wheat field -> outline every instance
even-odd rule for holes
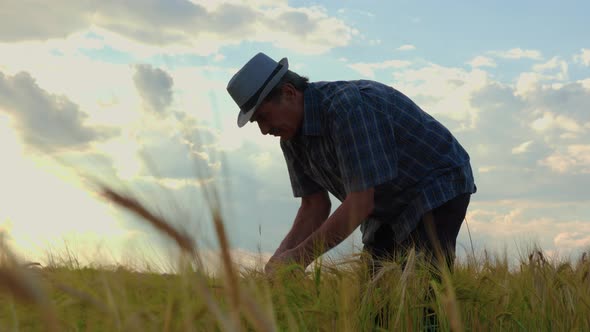
[[[126,266],[81,266],[71,254],[41,266],[21,262],[3,242],[0,248],[0,331],[417,331],[424,330],[424,310],[429,307],[438,317],[440,331],[590,331],[590,260],[585,252],[579,259],[548,259],[538,247],[521,256],[517,265],[509,264],[507,255],[475,254],[456,262],[453,272],[443,271],[442,278],[434,278],[423,257],[411,251],[404,264],[393,261],[385,265],[378,274],[370,277],[362,256],[352,256],[337,262],[317,261],[305,271],[296,265],[284,266],[272,277],[266,276],[260,268],[241,269],[232,261],[223,221],[212,211],[223,270],[221,274],[215,276],[205,272],[199,251],[191,237],[129,195],[104,187],[100,190],[106,199],[138,216],[178,246],[182,253],[170,265],[176,266],[174,273],[163,273],[147,268],[140,271]]]

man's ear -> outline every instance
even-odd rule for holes
[[[296,95],[296,91],[297,91],[293,84],[289,83],[287,83],[283,85],[282,89],[282,93],[283,97],[292,98]]]

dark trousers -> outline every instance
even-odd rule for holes
[[[452,271],[454,259],[455,259],[456,239],[463,221],[465,217],[471,194],[462,194],[425,214],[415,230],[411,233],[407,239],[401,243],[396,243],[393,239],[393,232],[390,226],[384,225],[376,232],[374,242],[364,245],[364,251],[370,253],[371,258],[369,262],[370,273],[372,277],[382,266],[383,261],[394,259],[401,259],[403,266],[409,250],[414,247],[417,253],[423,253],[432,264],[435,272],[440,270],[442,263]],[[437,326],[438,322],[432,309],[425,309],[425,324],[431,326]],[[382,326],[386,323],[383,316],[387,313],[383,313],[376,318],[376,323]],[[440,273],[435,273],[433,277],[440,282]],[[433,295],[432,289],[429,289],[429,296]],[[440,262],[441,257],[444,262]]]

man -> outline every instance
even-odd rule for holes
[[[266,272],[273,272],[278,264],[295,261],[306,267],[317,257],[343,241],[360,225],[363,236],[364,250],[369,252],[376,263],[394,255],[404,255],[411,246],[432,256],[438,247],[450,266],[454,258],[456,238],[465,215],[471,194],[476,191],[468,154],[446,128],[400,92],[381,83],[365,80],[312,83],[288,69],[288,62],[285,57],[278,63],[261,52],[243,66],[228,83],[227,90],[239,107],[238,126],[242,127],[248,122],[257,122],[262,134],[280,137],[280,143],[287,165],[294,196],[301,197],[301,204],[291,229],[265,267]],[[328,193],[332,193],[343,203],[330,215],[331,205]]]

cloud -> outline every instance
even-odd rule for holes
[[[393,86],[412,98],[425,110],[430,113],[442,115],[455,122],[460,126],[472,126],[477,112],[470,104],[470,96],[486,86],[489,80],[488,74],[484,71],[479,69],[465,70],[461,68],[447,67],[431,63],[421,68],[406,68],[393,72]]]
[[[538,88],[540,84],[546,77],[538,73],[532,72],[525,72],[527,73],[522,73],[518,76],[516,85],[516,89],[515,94],[521,96],[525,96],[533,92]]]
[[[515,48],[505,51],[494,51],[490,52],[490,54],[500,58],[509,59],[525,59],[538,60],[542,59],[542,55],[540,51],[536,50],[524,50],[520,48]]]
[[[585,250],[590,248],[590,234],[586,233],[578,232],[561,232],[555,236],[553,241],[556,247],[563,249],[580,249]]]
[[[26,144],[44,152],[53,152],[59,150],[77,150],[87,148],[91,143],[114,137],[119,132],[111,128],[97,127],[89,127],[84,124],[88,116],[80,110],[78,106],[64,96],[53,95],[40,88],[30,74],[22,72],[12,76],[6,76],[0,72],[0,110],[10,115],[13,119],[16,127]]]
[[[583,174],[590,174],[590,144],[586,145],[578,144],[573,144],[559,150],[540,162],[540,164],[548,167],[558,173]]]
[[[550,130],[556,130],[554,129],[565,131],[572,133],[579,133],[583,131],[583,127],[577,122],[575,120],[563,115],[556,115],[550,112],[545,112],[542,117],[535,120],[531,123],[531,127],[536,131],[541,132],[546,132]]]
[[[397,48],[397,50],[402,51],[411,51],[416,49],[416,47],[414,45],[410,44],[406,44]]]
[[[549,71],[553,69],[558,69],[563,73],[567,74],[568,69],[568,65],[566,61],[560,60],[560,58],[558,57],[553,57],[553,58],[546,62],[541,64],[537,64],[533,66],[534,71],[539,72],[544,72]]]
[[[52,2],[50,9],[47,4],[40,1],[20,1],[12,3],[4,8],[0,13],[0,41],[13,42],[27,40],[42,40],[50,38],[63,38],[76,31],[90,22],[92,13],[90,6],[86,7],[90,2],[66,0]]]
[[[577,64],[578,63],[582,64],[586,66],[590,66],[590,49],[584,49],[581,49],[580,54],[574,55],[574,60]]]
[[[522,112],[526,107],[525,103],[514,94],[510,86],[496,82],[490,82],[479,90],[472,93],[468,96],[470,105],[476,112],[474,124],[465,134],[468,140],[479,144],[470,150],[483,163],[497,166],[506,162],[506,158],[511,158],[508,152],[515,142],[526,142],[531,140],[529,134],[531,130],[527,126],[528,120]],[[505,134],[497,135],[500,126]],[[533,147],[530,143],[528,148]]]
[[[517,81],[517,94],[526,97],[530,94],[535,92],[538,89],[543,88],[543,83],[548,87],[550,82],[553,86],[560,87],[561,82],[568,80],[568,64],[557,56],[547,62],[540,64],[533,65],[534,72],[524,72],[519,75]],[[551,71],[555,71],[552,74]]]
[[[104,56],[85,55],[91,36],[74,35],[66,40],[43,42],[0,43],[0,52],[6,75],[14,75],[22,71],[26,71],[33,77],[39,86],[51,91],[52,94],[65,96],[88,115],[86,122],[87,126],[96,125],[129,127],[142,116],[142,100],[138,93],[133,81],[133,75],[136,69],[128,63],[137,62],[130,57],[113,61],[110,53],[105,50]]]
[[[534,141],[528,141],[526,142],[525,142],[512,149],[512,154],[521,154],[527,152],[528,149],[533,142]]]
[[[487,173],[493,171],[499,167],[496,166],[482,166],[477,169],[480,174]]]
[[[210,179],[215,175],[215,171],[219,168],[218,151],[215,145],[219,135],[207,127],[196,127],[189,131],[184,132],[177,129],[164,127],[159,129],[143,133],[141,138],[142,143],[138,153],[147,161],[141,174],[145,176],[150,175],[160,179],[182,180],[187,179]]]
[[[152,111],[158,113],[163,113],[170,105],[172,101],[172,93],[173,79],[167,72],[159,68],[155,68],[148,64],[135,65],[135,72],[133,78],[137,91],[143,99],[145,105]]]
[[[363,75],[371,78],[375,78],[375,70],[381,70],[393,68],[402,68],[410,66],[412,62],[401,60],[388,60],[383,62],[377,63],[356,63],[350,64],[347,66]]]
[[[374,18],[375,16],[375,14],[371,12],[362,10],[347,8],[339,8],[337,12],[342,15],[345,15],[349,13],[370,18]]]
[[[558,57],[554,57],[548,61],[544,63],[534,65],[533,69],[539,81],[564,81],[568,79],[568,65],[566,61],[562,60]]]
[[[527,94],[526,100],[531,109],[537,110],[536,114],[547,112],[551,112],[557,116],[567,117],[578,123],[579,126],[583,126],[590,121],[590,115],[587,111],[587,106],[590,102],[590,90],[585,87],[582,82],[569,82],[559,85],[550,84],[544,85],[539,84],[531,93]],[[566,126],[572,128],[577,127],[571,124]],[[565,118],[561,122],[567,122]]]
[[[590,121],[586,106],[590,101],[590,91],[577,82],[565,83],[559,86],[538,84],[525,96],[519,95],[515,85],[490,81],[488,85],[470,95],[470,104],[476,115],[474,126],[455,134],[466,148],[470,155],[475,169],[476,182],[479,188],[486,188],[477,194],[479,199],[524,198],[559,201],[590,196],[590,177],[584,174],[590,169],[586,155],[590,155],[585,147],[590,144],[589,130],[586,126]]]
[[[546,160],[563,163],[570,155],[559,148],[564,146],[589,144],[590,115],[587,111],[587,106],[590,102],[590,90],[584,80],[576,82],[567,82],[567,75],[557,76],[565,70],[561,59],[557,57],[540,64],[535,68],[541,72],[522,73],[517,81],[504,83],[494,80],[493,74],[478,68],[469,70],[432,64],[428,64],[420,68],[406,67],[389,70],[394,78],[390,85],[408,95],[423,109],[434,116],[451,130],[470,154],[478,188],[484,188],[477,195],[479,200],[491,200],[509,197],[515,198],[530,197],[541,200],[554,200],[561,201],[590,194],[590,187],[579,183],[590,183],[588,178],[580,176],[585,167],[582,159],[573,165],[562,166],[565,172],[556,177],[554,171]],[[373,65],[355,68],[370,70],[378,66]],[[556,84],[557,77],[564,79]]]
[[[218,2],[213,6],[185,0],[170,1],[162,0],[139,1],[133,0],[117,1],[113,0],[99,1],[59,0],[52,2],[51,10],[40,10],[39,5],[36,1],[19,2],[9,10],[0,12],[0,41],[10,42],[32,40],[62,39],[74,33],[92,28],[99,37],[109,39],[121,48],[149,46],[154,53],[161,47],[166,47],[168,51],[174,49],[203,54],[215,54],[222,45],[238,44],[244,41],[263,42],[270,42],[282,47],[307,53],[321,53],[335,47],[346,45],[357,32],[340,20],[329,16],[324,9],[319,7],[297,8],[291,7],[284,3],[269,4],[257,7],[241,2]],[[138,45],[130,45],[133,40]]]
[[[527,253],[527,247],[536,244],[545,250],[556,251],[566,254],[570,254],[588,249],[588,234],[590,234],[590,219],[579,219],[579,209],[583,209],[587,202],[567,203],[538,202],[527,200],[514,200],[510,201],[494,201],[484,204],[477,202],[472,203],[466,217],[469,225],[473,242],[480,249],[483,245],[492,250],[501,250],[508,247],[508,256],[517,258],[519,254]],[[459,239],[462,244],[469,243],[464,227]]]
[[[483,56],[478,56],[474,58],[469,62],[468,63],[470,66],[474,68],[489,67],[495,67],[497,66],[494,60],[491,58]]]

